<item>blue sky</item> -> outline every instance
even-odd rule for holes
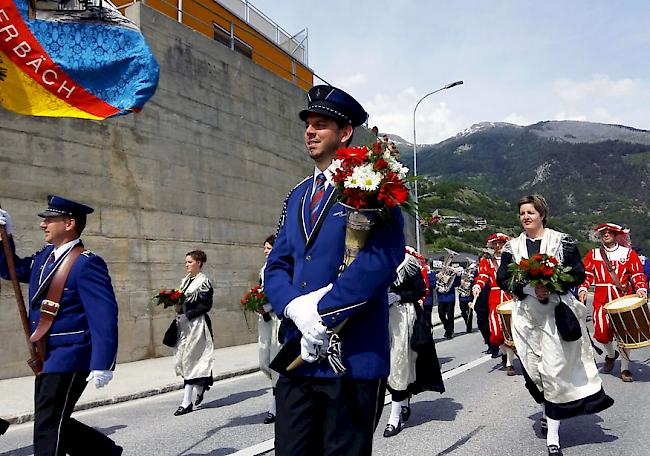
[[[621,124],[650,130],[650,0],[591,1],[459,0],[454,1],[376,0],[312,2],[296,0],[250,0],[253,4],[290,33],[296,33],[306,27],[309,31],[309,65],[317,74],[356,97],[371,115],[369,125],[379,125],[380,131],[398,134],[410,141],[413,135],[413,109],[420,97],[450,82],[462,79],[465,84],[431,96],[422,102],[417,112],[417,142],[438,142],[478,122],[503,121],[525,125],[544,120],[568,119]]]

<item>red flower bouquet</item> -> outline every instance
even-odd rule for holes
[[[413,212],[414,207],[406,182],[408,169],[404,166],[388,152],[383,144],[375,143],[371,146],[361,146],[342,148],[337,151],[336,157],[325,173],[330,181],[334,183],[339,192],[339,202],[356,209],[381,209],[402,206]]]
[[[573,277],[567,273],[571,271],[571,267],[564,267],[555,257],[544,254],[536,254],[527,259],[523,259],[518,263],[511,263],[508,268],[511,273],[511,290],[515,283],[524,283],[533,286],[541,284],[547,287],[550,291],[561,292],[566,290],[566,285],[573,281]]]
[[[176,289],[172,289],[170,290],[163,290],[153,297],[153,299],[156,303],[158,305],[162,304],[164,308],[183,304],[185,300],[185,296],[180,290]]]
[[[269,302],[264,292],[263,288],[259,285],[249,290],[242,299],[240,303],[244,310],[252,312],[263,313],[263,306]]]

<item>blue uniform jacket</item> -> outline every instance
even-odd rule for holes
[[[453,281],[452,285],[449,291],[445,294],[439,293],[437,295],[439,303],[446,303],[455,302],[455,290],[460,284],[460,277],[456,276]]]
[[[388,310],[387,291],[396,276],[396,269],[405,256],[405,243],[403,233],[403,219],[399,208],[392,211],[392,221],[379,220],[373,228],[366,245],[348,268],[339,277],[339,267],[343,262],[346,224],[345,208],[336,202],[333,186],[329,186],[321,203],[323,208],[312,231],[309,226],[309,201],[311,197],[312,177],[299,184],[288,197],[286,204],[286,214],[265,269],[265,291],[277,315],[282,316],[286,305],[296,297],[318,289],[332,283],[334,287],[319,301],[318,310],[325,325],[332,329],[349,317],[340,334],[342,357],[346,370],[344,377],[359,379],[387,378],[389,371]],[[303,364],[292,372],[297,376],[336,377],[327,361]],[[283,322],[285,329],[285,341],[302,336],[290,319]]]
[[[434,295],[436,300],[436,306],[437,304],[437,298],[436,285],[437,277],[435,272],[431,271],[427,273],[429,281],[429,294],[425,299],[423,305],[426,307],[432,307],[434,304]]]
[[[53,373],[98,370],[112,370],[115,364],[118,342],[118,308],[107,267],[102,258],[86,250],[78,258],[68,275],[60,302],[60,309],[47,336],[47,347],[43,373]],[[19,281],[29,284],[29,320],[32,333],[36,328],[40,317],[40,307],[42,300],[46,298],[48,284],[57,268],[65,257],[63,254],[57,261],[51,273],[41,279],[41,271],[54,247],[49,245],[30,257],[20,258],[14,254],[14,260]],[[9,274],[4,253],[0,248],[0,276],[9,280]],[[14,240],[10,237],[11,249],[15,251]]]

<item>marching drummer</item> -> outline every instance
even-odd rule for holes
[[[494,256],[492,259],[482,258],[479,263],[478,274],[474,281],[472,291],[475,298],[479,295],[482,288],[486,286],[490,286],[490,292],[488,300],[489,312],[489,320],[490,338],[492,357],[498,357],[498,350],[501,349],[503,367],[506,368],[507,376],[513,376],[517,374],[513,366],[514,350],[506,344],[501,325],[497,312],[497,307],[501,304],[511,299],[510,295],[497,286],[496,277],[496,273],[499,268],[501,260],[501,253],[505,243],[511,238],[503,233],[495,233],[486,238],[486,246],[494,251]]]
[[[604,306],[608,303],[623,296],[636,293],[640,298],[646,298],[648,285],[639,256],[631,247],[630,243],[629,228],[612,223],[604,223],[595,228],[597,235],[602,243],[601,247],[589,251],[583,260],[586,272],[586,279],[578,290],[580,300],[584,303],[587,298],[587,291],[593,284],[595,288],[593,306],[594,338],[605,346],[606,356],[601,372],[610,373],[619,354],[614,348],[612,328],[608,322]],[[633,382],[633,377],[629,369],[629,356],[625,350],[621,359],[621,378],[623,382]]]

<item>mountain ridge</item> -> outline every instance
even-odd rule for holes
[[[524,127],[505,123],[483,123],[478,127],[431,146],[418,148],[418,173],[427,176],[434,182],[443,181],[455,182],[511,202],[517,201],[522,195],[536,193],[544,195],[550,202],[552,217],[560,217],[562,222],[587,235],[593,226],[606,221],[628,224],[632,229],[632,237],[650,253],[650,131],[623,126],[573,121],[544,121]],[[408,151],[402,150],[402,159],[410,164]]]

